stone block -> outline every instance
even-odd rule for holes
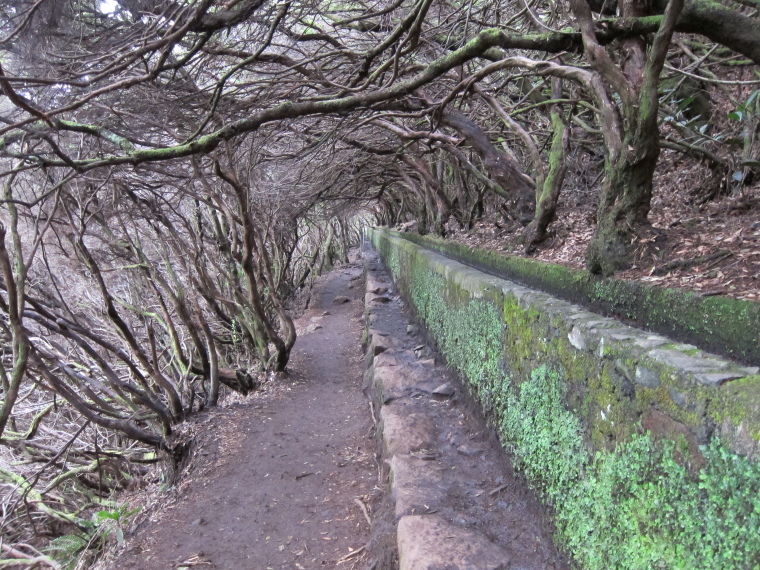
[[[399,568],[403,570],[504,570],[510,569],[510,557],[506,550],[490,541],[486,536],[477,531],[456,526],[439,515],[419,515],[417,516],[405,516],[399,520],[398,530]]]
[[[706,372],[713,369],[726,367],[729,363],[706,358],[694,357],[677,350],[669,349],[654,349],[647,353],[649,357],[657,361],[672,367],[680,369],[688,373]]]
[[[423,514],[438,509],[447,496],[447,488],[444,477],[445,469],[438,461],[417,458],[406,455],[395,455],[390,461],[391,492],[395,503],[395,512],[396,518],[411,514]]]
[[[716,372],[699,373],[695,374],[695,377],[700,383],[710,385],[719,385],[730,380],[734,380],[746,376],[742,371],[714,371]]]
[[[421,370],[416,370],[406,366],[398,366],[377,368],[376,364],[374,378],[375,384],[382,395],[382,401],[385,403],[409,395],[416,386],[423,378],[423,374]]]
[[[383,438],[388,457],[400,454],[408,454],[431,449],[435,446],[438,433],[435,422],[431,416],[418,413],[409,413],[400,407],[386,405],[381,408],[380,414],[383,427]]]
[[[579,350],[586,350],[586,343],[583,335],[580,329],[575,325],[569,334],[568,332],[568,339],[572,346]]]
[[[635,382],[642,386],[653,389],[658,387],[661,383],[661,378],[657,373],[649,368],[642,366],[637,366],[635,374]]]

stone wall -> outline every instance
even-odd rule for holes
[[[760,303],[719,296],[704,296],[687,290],[659,287],[645,283],[591,275],[586,271],[481,249],[477,249],[458,243],[416,234],[396,234],[427,248],[486,272],[543,291],[607,316],[624,319],[627,323],[689,343],[711,352],[752,365],[760,365]]]
[[[471,268],[384,230],[369,230],[368,234],[408,302],[451,367],[461,374],[485,409],[516,462],[546,502],[553,506],[559,540],[582,568],[752,568],[760,563],[760,467],[756,460],[760,447],[760,381],[757,367],[749,367],[593,313],[562,300]]]

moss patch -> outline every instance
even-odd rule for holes
[[[388,232],[388,234],[408,240],[439,252],[456,260],[484,271],[535,288],[609,316],[626,320],[642,328],[661,333],[721,355],[751,364],[760,363],[760,304],[747,301],[721,297],[702,297],[687,291],[655,287],[641,283],[611,278],[603,279],[582,271],[544,262],[475,249],[463,245],[425,236]]]
[[[656,443],[649,434],[636,434],[613,449],[590,453],[584,443],[582,424],[564,404],[566,390],[558,374],[544,366],[535,370],[516,392],[507,392],[501,399],[498,411],[500,436],[542,498],[553,506],[560,540],[581,568],[592,569],[626,568],[635,569],[721,569],[756,568],[760,561],[760,466],[728,452],[717,440],[702,449],[705,465],[694,474],[683,462],[677,461],[676,442],[664,440]]]
[[[369,234],[401,290],[451,366],[467,381],[498,429],[502,441],[544,501],[553,506],[559,540],[581,568],[652,568],[715,569],[760,568],[760,466],[736,453],[745,437],[750,446],[760,424],[760,377],[748,377],[720,388],[689,382],[663,363],[647,362],[656,381],[649,386],[634,383],[639,362],[618,345],[595,350],[577,350],[568,339],[568,324],[483,278],[455,269],[409,242],[376,231]],[[711,426],[730,426],[721,431],[736,435],[729,443],[713,437],[708,445],[698,447],[699,440],[708,441]]]

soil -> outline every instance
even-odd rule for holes
[[[760,302],[760,181],[753,185],[730,189],[724,194],[707,201],[700,197],[700,188],[711,176],[711,170],[704,164],[684,159],[674,151],[664,150],[655,177],[652,206],[648,219],[651,226],[643,230],[634,246],[634,267],[615,275],[621,278],[646,282],[659,286],[686,288],[704,296],[721,295]],[[576,180],[575,185],[569,183],[561,196],[555,221],[549,226],[548,236],[535,253],[535,258],[576,268],[583,268],[585,251],[594,230],[598,197],[593,188],[587,188]],[[504,222],[500,215],[491,215],[478,222],[472,230],[463,230],[451,225],[447,238],[474,246],[524,256],[521,241],[521,226]],[[703,257],[704,262],[667,269],[666,265],[689,261]]]
[[[155,569],[188,567],[237,569],[314,568],[356,568],[364,566],[368,553],[362,549],[369,540],[370,527],[363,511],[370,513],[379,496],[373,427],[368,402],[361,390],[361,318],[362,308],[361,267],[354,263],[323,278],[312,295],[312,306],[296,322],[299,332],[288,374],[266,384],[264,390],[233,406],[218,409],[193,419],[198,433],[190,467],[167,504],[153,511],[127,539],[122,553],[106,567]],[[335,306],[332,301],[342,294],[350,301]]]
[[[310,299],[311,305],[296,322],[299,336],[286,374],[267,381],[259,393],[196,415],[179,428],[183,437],[193,439],[193,447],[178,483],[169,489],[142,489],[125,498],[131,508],[142,505],[122,546],[99,562],[97,568],[172,569],[206,568],[266,570],[331,568],[381,570],[398,568],[394,503],[389,491],[388,468],[377,445],[372,406],[362,389],[364,367],[361,342],[364,291],[361,266],[354,262],[319,278]],[[510,556],[524,568],[568,568],[568,563],[551,542],[552,525],[547,513],[515,470],[464,387],[446,369],[436,366],[437,380],[454,384],[458,396],[432,404],[445,428],[446,468],[463,474],[458,491],[446,494],[437,512],[459,526],[477,529],[508,550]],[[413,348],[422,338],[407,333],[409,315],[398,297],[387,309],[400,305],[401,313],[379,317],[387,331]],[[437,358],[427,346],[422,357]]]

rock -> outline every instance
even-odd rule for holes
[[[600,340],[599,344],[597,348],[597,354],[598,358],[602,359],[606,357],[605,350],[605,340],[603,336],[600,339]]]
[[[669,393],[671,401],[677,406],[683,408],[687,407],[687,398],[685,394],[673,388],[669,388]]]
[[[633,335],[621,333],[616,333],[610,335],[612,339],[619,341],[623,341],[632,339],[636,338]]]
[[[415,515],[402,517],[399,522],[397,539],[398,543],[400,570],[431,570],[435,569],[478,570],[505,570],[510,567],[510,556],[506,550],[490,541],[485,535],[477,531],[456,526],[439,515]]]
[[[484,450],[481,448],[465,444],[458,447],[457,450],[458,453],[467,457],[472,457],[481,454]]]
[[[374,357],[375,356],[392,348],[392,339],[388,338],[387,335],[370,330],[371,338],[371,351]]]
[[[333,304],[336,305],[344,304],[350,302],[349,298],[345,296],[338,296],[333,300]]]
[[[655,338],[647,338],[645,339],[638,339],[634,341],[636,345],[642,348],[646,349],[655,348],[663,345],[669,342],[665,339]]]
[[[429,357],[431,351],[427,346],[423,345],[417,345],[413,350],[415,357],[419,359],[425,357]]]
[[[375,302],[385,304],[389,303],[393,300],[392,299],[386,296],[376,296],[371,299],[372,302]]]
[[[695,374],[695,376],[700,383],[711,385],[719,385],[727,381],[744,377],[747,375],[740,371],[736,372],[732,372],[714,372]]]
[[[331,315],[330,311],[324,311],[322,314],[323,318],[325,316],[327,316]]]
[[[708,358],[691,356],[678,350],[668,349],[656,349],[648,352],[649,357],[659,362],[675,368],[680,368],[687,372],[695,373],[698,372],[707,372],[711,370],[726,368],[729,362]]]
[[[407,333],[408,335],[413,336],[417,335],[419,331],[419,327],[411,324],[407,326]]]
[[[455,392],[455,388],[449,383],[443,383],[433,390],[433,395],[448,397],[452,396]]]
[[[427,415],[417,413],[409,414],[404,411],[403,407],[399,408],[395,406],[382,406],[380,414],[383,427],[383,438],[388,456],[393,456],[399,454],[409,454],[433,448],[437,437],[437,430],[434,419]]]
[[[377,295],[381,295],[387,292],[388,292],[388,287],[377,286],[369,290],[369,292]]]
[[[315,331],[323,328],[322,325],[315,323],[310,323],[304,330],[304,334],[309,334],[315,332]]]
[[[374,381],[379,390],[384,402],[404,397],[410,394],[420,381],[420,376],[409,372],[405,367],[393,366],[384,366],[378,367],[375,362],[374,371]],[[376,358],[379,359],[387,353],[383,353]]]
[[[581,350],[586,350],[586,343],[581,331],[577,326],[574,326],[570,333],[568,333],[568,340],[576,349]]]
[[[660,376],[652,370],[646,367],[638,366],[635,372],[635,379],[636,383],[645,387],[653,389],[658,387],[661,383]]]
[[[391,490],[395,503],[395,514],[397,518],[411,514],[423,514],[438,509],[447,497],[448,490],[444,483],[444,473],[446,469],[438,462],[402,455],[396,455],[390,459],[391,483]]]
[[[384,367],[391,367],[399,365],[399,361],[395,354],[395,350],[390,349],[378,355],[374,359],[374,368],[377,369]]]

